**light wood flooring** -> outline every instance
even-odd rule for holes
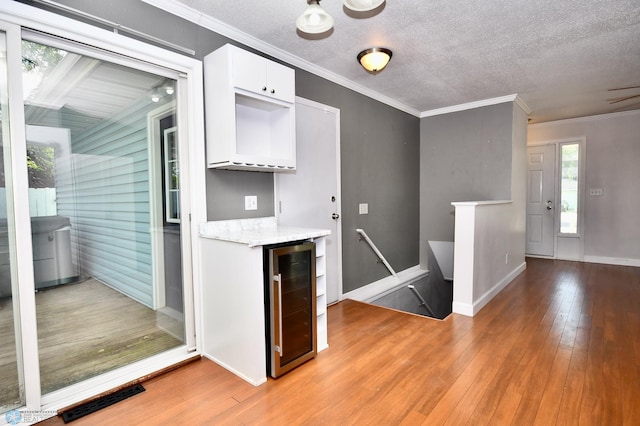
[[[148,424],[231,425],[271,424],[276,425],[502,425],[506,424],[640,425],[640,268],[614,266],[528,258],[526,270],[473,318],[453,314],[442,322],[352,301],[340,303],[328,309],[329,349],[287,375],[255,388],[205,358],[143,383],[147,391],[72,423],[78,425]],[[48,419],[44,424],[62,424],[61,418]]]

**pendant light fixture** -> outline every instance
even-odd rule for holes
[[[377,8],[383,4],[386,0],[344,0],[343,5],[348,9],[355,12],[366,12],[371,11]]]
[[[358,54],[357,59],[358,61],[365,70],[370,73],[375,74],[381,71],[386,67],[392,56],[392,51],[389,49],[381,47],[374,47],[362,51]]]
[[[334,20],[319,4],[319,0],[307,0],[308,5],[303,14],[298,17],[296,21],[296,25],[298,30],[304,33],[311,34],[320,34],[329,31],[333,26]]]

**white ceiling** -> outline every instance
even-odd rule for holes
[[[304,39],[296,33],[295,20],[306,8],[306,0],[265,1],[261,0],[222,1],[200,0],[142,0],[183,16],[190,15],[192,20],[225,23],[247,36],[243,41],[285,61],[292,56],[320,75],[332,75],[393,101],[406,110],[422,116],[433,110],[517,94],[530,109],[532,123],[635,109],[640,109],[640,97],[610,105],[607,99],[640,94],[640,88],[612,91],[607,89],[640,85],[640,0],[388,0],[380,13],[364,20],[347,15],[341,0],[322,0],[320,4],[335,20],[334,30],[329,37],[319,40]],[[367,74],[356,62],[356,56],[362,50],[372,46],[389,47],[394,53],[388,68],[376,75]]]

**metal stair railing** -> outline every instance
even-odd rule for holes
[[[388,262],[363,229],[357,228],[356,231],[360,236],[360,240],[365,240],[373,250],[378,258],[385,266],[394,277],[399,280],[399,278],[394,270]]]

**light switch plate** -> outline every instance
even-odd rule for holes
[[[589,193],[592,196],[602,196],[603,194],[603,189],[601,188],[590,188]]]
[[[257,210],[257,196],[245,196],[245,210]]]
[[[368,214],[368,203],[360,203],[359,206],[359,214],[363,215],[364,214]]]

